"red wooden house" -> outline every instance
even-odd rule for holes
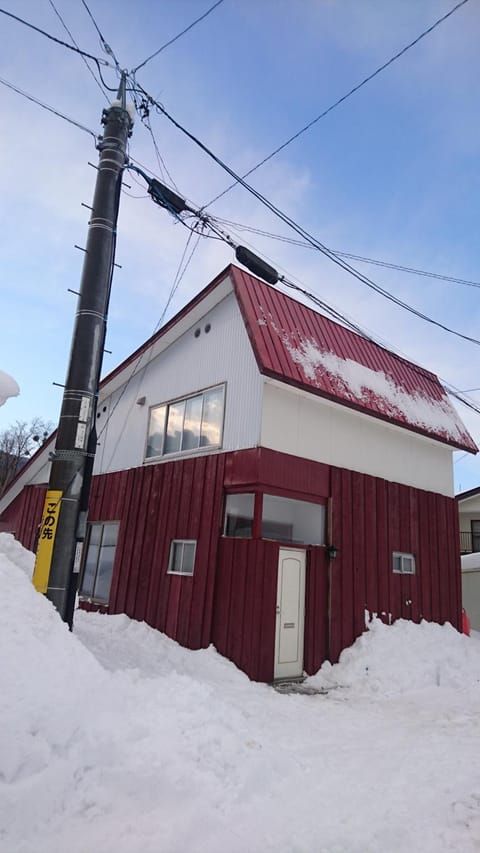
[[[339,325],[234,266],[229,266],[172,320],[102,382],[97,413],[98,444],[80,591],[81,604],[145,620],[192,650],[212,644],[254,679],[263,681],[315,672],[326,658],[333,661],[364,630],[365,611],[397,617],[461,624],[461,594],[457,507],[453,495],[452,451],[477,451],[436,376]],[[0,523],[28,547],[34,547],[54,435],[14,481],[0,502]]]

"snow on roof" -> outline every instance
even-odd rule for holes
[[[0,406],[4,404],[8,398],[18,396],[20,392],[17,382],[8,374],[0,370]]]
[[[232,265],[230,269],[236,292],[260,369],[263,373],[298,386],[341,404],[429,436],[458,448],[473,452],[478,450],[437,377],[432,373],[329,319],[303,304]]]

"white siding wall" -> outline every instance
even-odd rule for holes
[[[459,509],[460,531],[462,532],[471,533],[471,520],[480,520],[480,495],[475,495],[471,497],[463,500],[459,504]]]
[[[262,446],[371,475],[453,497],[453,475],[452,450],[434,441],[338,405],[270,381],[265,381],[261,439]]]
[[[25,485],[30,484],[43,484],[48,483],[50,474],[51,464],[48,458],[48,454],[54,450],[54,440],[48,440],[44,445],[40,453],[33,459],[17,482],[10,487],[5,495],[0,500],[0,513],[2,513],[9,505],[21,492]]]
[[[225,418],[222,450],[232,450],[254,446],[259,444],[261,412],[262,382],[235,298],[231,293],[195,323],[176,341],[148,364],[145,355],[140,365],[147,364],[131,381],[106,398],[101,395],[98,408],[97,429],[99,445],[95,465],[95,473],[136,467],[143,464],[150,406],[185,396],[207,387],[226,382]],[[145,395],[146,401],[142,407],[136,401]],[[212,326],[208,334],[204,332],[207,322]],[[201,328],[200,336],[195,339],[194,330]]]

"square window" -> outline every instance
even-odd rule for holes
[[[172,540],[170,551],[168,573],[172,574],[192,576],[194,572],[194,567],[196,544],[196,540]]]
[[[413,575],[415,574],[415,558],[413,554],[400,552],[393,552],[392,563],[394,573]]]

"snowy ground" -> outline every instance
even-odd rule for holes
[[[70,635],[47,600],[35,592],[28,579],[33,557],[4,533],[0,537],[0,849],[2,853],[266,853],[400,853],[404,852],[480,851],[480,634],[468,640],[448,626],[374,623],[336,667],[325,666],[309,684],[334,687],[325,695],[281,695],[268,686],[254,684],[212,649],[190,653],[144,625],[125,618],[78,613],[74,635]]]

